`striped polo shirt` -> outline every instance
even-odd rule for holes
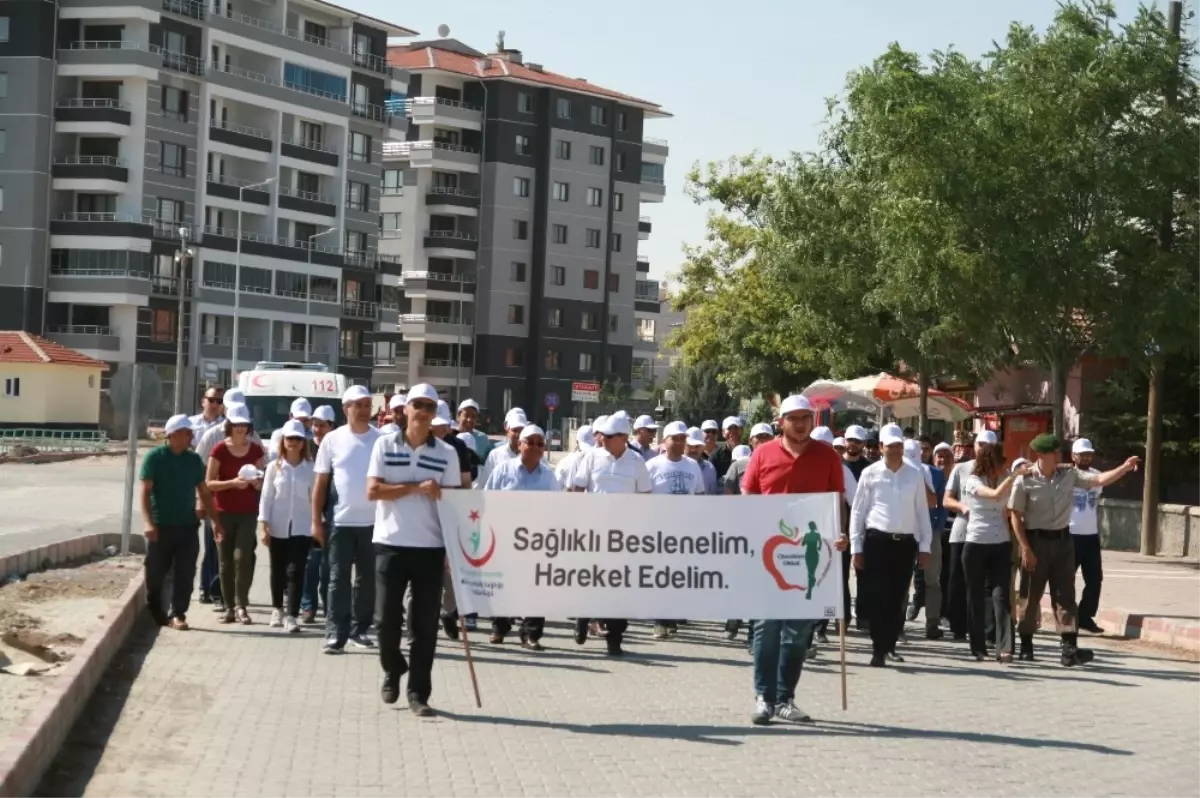
[[[416,484],[435,479],[444,489],[461,487],[458,454],[453,447],[430,434],[425,443],[415,449],[408,444],[403,431],[392,434],[380,436],[374,445],[368,470],[368,478],[378,478],[387,484]],[[436,504],[426,496],[413,494],[397,500],[376,502],[376,509],[373,542],[386,545],[420,548],[439,548],[444,546]]]

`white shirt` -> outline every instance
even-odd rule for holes
[[[843,493],[847,506],[853,506],[855,496],[857,489],[857,481],[854,476],[852,471],[843,463],[844,489]]]
[[[867,529],[875,529],[886,533],[914,535],[920,553],[930,553],[932,533],[922,470],[905,463],[895,472],[889,469],[883,459],[864,469],[858,483],[851,511],[851,554],[862,553]]]
[[[636,450],[627,448],[618,459],[602,447],[598,446],[583,454],[572,471],[571,486],[584,489],[588,493],[612,494],[625,493],[651,493],[652,487],[646,462]]]
[[[560,491],[561,487],[556,475],[544,461],[539,461],[533,471],[528,470],[519,457],[501,462],[493,471],[482,489],[489,490],[512,491],[516,490],[549,491]]]
[[[955,465],[952,469],[946,486],[945,495],[965,504],[965,497],[963,489],[966,478],[971,474],[973,467],[973,459]],[[950,543],[963,543],[966,539],[968,520],[968,513],[958,513],[952,523],[950,539]]]
[[[269,463],[278,457],[279,446],[283,436],[283,428],[278,428],[272,432],[269,445],[266,452],[266,457]],[[313,438],[311,429],[306,428],[306,436],[310,442]]]
[[[225,439],[224,420],[222,423],[209,427],[200,438],[193,448],[206,464],[211,454],[212,449],[220,442]],[[262,440],[255,431],[251,430],[249,437],[250,440],[262,446]]]
[[[459,488],[462,484],[457,451],[450,445],[430,434],[425,443],[414,449],[403,435],[380,436],[375,442],[366,476],[380,479],[389,485],[436,481],[444,488]],[[373,542],[391,546],[422,548],[441,548],[444,544],[436,502],[424,495],[412,494],[395,500],[375,502]]]
[[[197,444],[206,432],[214,427],[223,427],[226,419],[223,414],[217,416],[214,420],[210,421],[205,420],[203,413],[188,417],[193,430],[193,439],[194,445]]]
[[[276,459],[267,466],[263,479],[258,520],[267,522],[271,538],[285,538],[293,536],[311,536],[312,518],[311,494],[315,479],[313,462],[303,458],[296,467],[281,459]]]
[[[1073,503],[1070,521],[1070,535],[1099,535],[1098,525],[1097,506],[1103,488],[1096,487],[1089,489],[1074,488]],[[1088,468],[1086,473],[1097,474],[1102,473],[1095,468]]]
[[[987,499],[978,495],[978,488],[983,487],[996,487],[996,485],[989,485],[969,471],[964,476],[962,486],[962,502],[968,506],[967,522],[964,542],[983,544],[1001,544],[1010,541],[1009,527],[1004,512],[1007,498]]]
[[[362,435],[353,433],[350,425],[346,424],[328,433],[322,441],[317,453],[314,469],[316,474],[331,474],[337,500],[333,518],[335,524],[341,526],[371,526],[375,521],[375,507],[367,497],[366,484],[373,446],[380,435],[378,429],[370,426]]]
[[[573,470],[576,464],[584,453],[584,450],[578,450],[570,453],[559,462],[555,469],[555,474],[561,489],[567,489],[571,487],[570,481]]]
[[[704,481],[699,465],[689,457],[683,455],[679,461],[671,461],[666,454],[652,457],[646,464],[652,488],[651,492],[655,494],[686,495],[702,495],[706,493]]]
[[[491,473],[500,463],[520,457],[518,451],[514,451],[506,440],[500,445],[490,451],[483,465],[479,470],[474,487],[478,489],[482,489]]]

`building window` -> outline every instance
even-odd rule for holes
[[[618,315],[610,315],[608,319],[608,329],[610,333],[616,333],[618,330]]]
[[[10,377],[5,379],[4,384],[6,397],[20,397],[20,377]]]
[[[553,308],[548,311],[547,320],[547,326],[551,328],[562,328],[562,310],[558,308]]]
[[[615,293],[619,292],[619,274],[610,273],[607,278],[607,288],[610,293]]]
[[[593,105],[590,110],[591,124],[598,125],[604,126],[608,124],[607,119],[607,108]]]
[[[627,130],[628,119],[626,111],[618,111],[616,117],[616,128],[618,132],[623,132]]]
[[[556,116],[560,119],[569,119],[572,115],[572,103],[570,98],[558,98],[556,102]]]
[[[362,331],[353,329],[345,329],[340,331],[339,348],[341,357],[356,358],[362,357]]]
[[[635,334],[638,341],[654,343],[655,337],[655,319],[638,318],[637,321]]]
[[[619,152],[615,154],[615,159],[616,171],[623,172],[626,170],[626,154],[623,152]]]
[[[369,238],[366,232],[349,230],[345,232],[345,253],[348,255],[358,255],[367,251],[369,243]]]
[[[350,157],[352,160],[369,163],[371,159],[371,137],[363,133],[351,131],[351,136]]]
[[[0,42],[9,42],[10,17],[0,17]]]
[[[581,328],[585,331],[595,331],[597,328],[597,319],[595,311],[583,311],[581,319]]]
[[[369,202],[369,188],[367,184],[353,181],[348,181],[347,186],[347,193],[346,208],[359,211],[367,211]]]
[[[571,141],[558,139],[555,143],[555,158],[563,160],[571,160]]]
[[[0,98],[6,98],[8,95],[8,73],[0,73]]]
[[[551,266],[551,284],[557,286],[561,286],[565,285],[565,268],[560,266]]]
[[[587,205],[594,207],[602,207],[602,189],[592,187],[587,189]]]
[[[622,211],[624,206],[624,196],[622,192],[615,192],[612,194],[613,208],[614,211]]]
[[[514,282],[522,283],[526,282],[526,263],[522,262],[511,262],[511,280]]]
[[[531,139],[527,136],[519,134],[515,136],[515,146],[516,154],[521,155],[527,155],[531,154]]]
[[[513,178],[513,192],[515,196],[522,197],[529,197],[530,193],[530,181],[528,178],[518,177]]]
[[[544,366],[547,371],[555,371],[559,369],[559,353],[555,350],[547,350],[544,360]]]
[[[403,177],[402,170],[396,169],[388,169],[383,172],[382,190],[385,195],[403,195]]]
[[[174,310],[156,309],[152,311],[151,320],[150,340],[157,343],[171,343],[176,341],[176,314]]]
[[[181,145],[169,142],[160,142],[160,154],[161,170],[163,174],[179,177],[185,177],[185,148]]]
[[[526,240],[528,237],[528,222],[524,220],[513,220],[513,238],[519,240]]]
[[[160,221],[170,223],[182,222],[184,217],[184,205],[182,201],[169,199],[158,199],[157,204],[157,220]]]
[[[558,224],[554,224],[552,230],[553,238],[553,242],[557,244],[568,244],[568,229],[566,225]]]
[[[649,379],[651,372],[649,361],[643,358],[637,358],[632,361],[631,372],[631,378],[635,380],[644,380]]]
[[[609,374],[614,373],[618,371],[617,364],[617,360],[616,356],[611,354],[606,357],[607,371]]]
[[[534,107],[533,96],[527,92],[518,92],[518,99],[517,104],[519,112],[532,114],[534,111]]]
[[[596,270],[589,270],[591,269],[583,271],[583,284],[585,289],[599,289],[599,272]]]
[[[565,202],[569,200],[569,184],[564,182],[556,182],[553,183],[552,191],[552,195],[555,200]]]
[[[186,122],[188,118],[188,93],[175,87],[167,86],[161,86],[161,110],[162,116],[182,122]]]
[[[591,372],[594,368],[594,357],[592,353],[582,352],[579,356],[579,370],[585,372]]]
[[[323,149],[323,132],[324,126],[319,123],[300,121],[300,133],[301,145],[307,148],[312,149],[319,150]]]
[[[589,149],[589,161],[591,165],[603,166],[605,162],[605,151],[603,147],[592,145]]]
[[[618,233],[613,233],[611,236],[611,248],[613,252],[620,252],[622,244],[622,235]]]
[[[401,222],[402,214],[399,212],[390,212],[381,214],[381,228],[384,238],[400,238]]]
[[[457,190],[459,186],[458,174],[449,172],[433,172],[433,186],[437,189]]]
[[[523,350],[516,347],[507,347],[505,351],[505,366],[511,368],[517,368],[523,366]]]
[[[601,231],[598,229],[587,229],[585,245],[588,248],[600,248],[601,236]]]
[[[524,305],[510,305],[508,309],[508,323],[517,325],[524,324]]]
[[[4,154],[6,151],[6,130],[0,129],[0,154]]]

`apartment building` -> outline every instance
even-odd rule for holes
[[[0,315],[6,326],[37,333],[110,364],[149,363],[162,380],[166,398],[173,393],[179,308],[182,304],[186,351],[185,396],[192,397],[199,374],[214,374],[227,385],[231,372],[264,359],[325,362],[364,384],[371,379],[374,331],[382,323],[398,324],[400,263],[377,250],[384,141],[405,139],[407,117],[388,111],[408,94],[406,73],[387,64],[388,38],[415,36],[415,31],[319,0],[7,0],[0,4]]]
[[[639,280],[635,297],[635,314],[636,326],[631,378],[634,398],[649,401],[657,401],[666,387],[671,371],[679,362],[679,353],[667,343],[672,334],[682,328],[686,319],[686,312],[673,309],[667,283]],[[640,260],[638,266],[639,270],[649,266],[645,260]]]
[[[404,142],[385,143],[380,252],[401,259],[402,271],[383,277],[388,286],[403,289],[399,322],[393,331],[382,324],[376,340],[374,382],[383,389],[429,381],[454,398],[472,395],[496,418],[515,405],[543,418],[546,394],[557,394],[568,413],[572,381],[631,380],[638,315],[656,313],[659,305],[643,299],[655,284],[644,277],[649,264],[638,260],[638,240],[649,235],[652,223],[641,213],[645,203],[662,202],[667,143],[642,135],[646,121],[670,116],[657,104],[552,72],[503,46],[502,37],[493,53],[483,53],[451,38],[389,47],[388,63],[408,73],[409,95],[403,104],[409,122]]]

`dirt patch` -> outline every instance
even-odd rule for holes
[[[0,585],[0,663],[7,666],[0,674],[0,728],[14,728],[53,684],[64,663],[70,660],[89,635],[98,629],[113,605],[142,567],[140,556],[109,558],[77,566],[30,574],[25,580]],[[24,676],[13,672],[29,671]]]

